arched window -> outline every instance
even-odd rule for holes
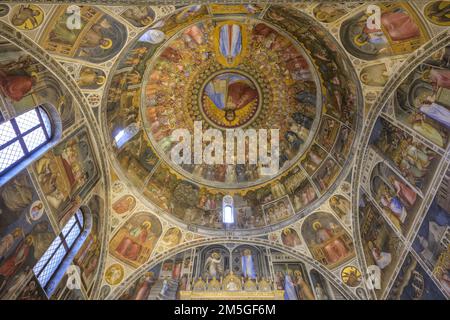
[[[234,224],[234,208],[233,203],[234,205],[233,197],[228,195],[225,195],[223,198],[223,212],[222,217],[224,225],[225,224]]]
[[[114,137],[115,142],[118,149],[120,149],[129,141],[139,132],[139,126],[135,123],[133,123],[129,125],[124,129],[120,130]]]
[[[48,297],[50,297],[78,251],[81,247],[87,236],[90,231],[92,221],[87,221],[81,209],[79,209],[69,220],[64,227],[61,232],[54,240],[33,268],[34,273],[41,286],[46,293]]]
[[[38,106],[18,116],[0,124],[0,186],[7,182],[11,178],[27,166],[34,160],[41,155],[57,142],[60,136],[61,129],[59,121],[53,121],[53,111],[52,114],[52,120],[46,109],[42,106]],[[59,120],[57,113],[54,116]]]

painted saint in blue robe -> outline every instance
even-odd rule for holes
[[[420,111],[427,115],[429,117],[439,122],[445,126],[445,127],[450,128],[450,111],[446,108],[436,103],[433,103],[429,105],[423,105],[420,107]]]
[[[256,274],[254,266],[253,258],[250,250],[246,249],[245,251],[244,249],[244,254],[241,258],[242,268],[242,270],[244,277],[247,277],[251,279],[255,279],[256,278]]]
[[[284,298],[286,300],[298,300],[297,294],[295,289],[291,275],[290,276],[287,272],[285,276],[285,280],[284,291],[285,289]]]
[[[220,52],[227,60],[230,64],[234,58],[240,54],[242,49],[242,37],[241,26],[234,24],[224,24],[220,29],[219,40],[220,48]]]

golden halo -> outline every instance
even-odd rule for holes
[[[143,221],[142,227],[143,225],[146,229],[150,229],[152,225],[151,222],[147,221],[146,221],[144,223]]]
[[[365,44],[367,44],[367,41],[362,41],[360,40],[361,36],[360,34],[359,34],[355,36],[354,39],[354,43],[358,46],[360,47],[364,45]]]
[[[315,221],[312,225],[312,226],[315,232],[316,231],[323,226],[321,224],[319,221]]]
[[[105,49],[109,49],[111,48],[113,43],[111,39],[107,38],[102,39],[104,40],[108,43],[105,45],[100,45],[101,48],[107,50]]]
[[[98,85],[103,85],[105,83],[106,79],[106,77],[104,76],[98,76],[96,82]]]

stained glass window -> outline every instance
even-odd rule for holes
[[[33,271],[42,288],[47,292],[47,288],[50,281],[66,256],[71,250],[75,242],[80,235],[83,228],[84,219],[81,210],[78,210],[69,220],[64,227],[59,235],[54,240],[33,268]]]
[[[39,106],[29,111],[10,120],[0,124],[0,176],[28,157],[34,152],[51,140],[52,134],[52,128],[50,119],[47,113],[43,108]]]

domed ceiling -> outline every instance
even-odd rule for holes
[[[265,14],[228,15],[209,13],[200,5],[177,11],[146,30],[125,50],[106,90],[107,102],[106,120],[112,144],[117,135],[125,129],[135,136],[114,150],[121,173],[150,202],[182,224],[194,226],[199,230],[220,230],[224,228],[222,221],[222,197],[228,194],[233,196],[238,215],[235,230],[267,230],[268,226],[278,228],[296,219],[320,204],[324,196],[334,189],[337,182],[343,179],[349,168],[346,164],[351,160],[354,141],[357,136],[361,92],[348,60],[331,35],[315,21],[303,14],[275,6],[270,7]],[[194,136],[199,133],[193,129],[199,123],[201,132],[211,128],[220,130],[224,137],[230,129],[259,130],[279,129],[279,171],[270,175],[263,175],[259,166],[247,157],[244,163],[235,161],[240,156],[236,150],[230,154],[234,163],[209,164],[193,162],[178,164],[172,160],[171,155],[178,142],[173,139],[173,132],[181,128],[186,129]],[[203,138],[203,150],[211,142]],[[249,151],[251,144],[248,139],[245,145]],[[223,150],[228,140],[223,139]],[[274,208],[285,208],[281,213]]]
[[[177,280],[184,297],[205,297],[215,290],[229,298],[226,284],[242,286],[241,295],[247,298],[255,276],[267,291],[252,291],[255,297],[281,298],[275,292],[286,289],[281,280],[285,274],[307,289],[293,299],[448,299],[450,295],[449,233],[450,217],[450,145],[450,49],[449,16],[450,1],[366,2],[296,2],[280,5],[240,3],[193,5],[188,1],[166,1],[164,5],[150,5],[145,1],[116,0],[114,6],[93,0],[84,5],[16,2],[0,3],[0,123],[38,106],[54,106],[61,119],[61,137],[50,150],[0,187],[0,244],[12,240],[12,247],[0,254],[0,269],[10,276],[0,276],[0,299],[48,298],[41,292],[31,269],[76,209],[81,207],[92,215],[92,228],[85,243],[73,260],[69,274],[79,274],[80,289],[67,289],[67,273],[51,299],[151,299],[167,277]],[[262,155],[280,167],[267,175],[267,164],[253,161],[257,148],[266,143],[269,151]],[[27,260],[15,265],[16,248],[25,242],[19,231],[32,241]],[[223,200],[232,198],[236,214],[234,224],[223,224]],[[373,288],[365,278],[376,268],[380,281]],[[379,13],[379,25],[369,29],[367,22]],[[235,147],[228,148],[232,132],[237,136]],[[192,146],[193,155],[185,157],[186,145]],[[279,137],[279,151],[272,146]],[[216,284],[221,276],[229,282]],[[239,146],[239,137],[249,135]],[[240,276],[248,278],[243,285]]]

